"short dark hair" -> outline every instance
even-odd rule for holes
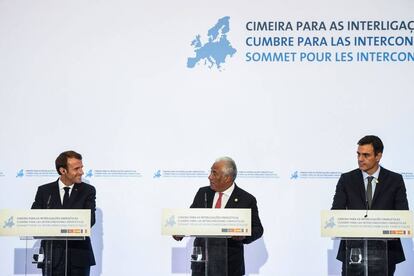
[[[377,153],[382,153],[384,148],[383,144],[380,138],[374,135],[369,135],[365,136],[358,141],[358,145],[362,146],[363,145],[371,144],[373,146],[375,155],[379,154]]]
[[[58,170],[62,167],[66,169],[67,169],[67,164],[68,158],[74,158],[80,160],[82,160],[82,158],[81,154],[71,150],[63,152],[56,158],[55,163],[56,169],[59,175],[61,175],[61,172]]]

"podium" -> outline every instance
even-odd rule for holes
[[[42,268],[43,274],[47,276],[52,275],[56,262],[63,262],[64,269],[67,271],[68,257],[68,244],[74,240],[83,240],[90,235],[90,222],[91,214],[90,210],[82,209],[47,209],[25,210],[0,210],[0,221],[3,227],[0,227],[0,236],[17,236],[26,241],[25,251],[27,256],[33,254],[29,254],[30,249],[27,242],[29,240],[39,239],[42,240],[39,249],[33,256],[32,263],[38,264],[38,268]],[[27,271],[28,264],[28,257],[25,260],[25,271]]]
[[[228,275],[228,268],[227,239],[230,237],[224,236],[219,237],[196,237],[194,244],[193,251],[191,255],[191,268],[193,276],[205,276],[209,275],[226,276]],[[197,253],[201,251],[201,256]]]
[[[38,252],[31,254],[27,254],[33,256],[32,264],[37,264],[37,267],[42,269],[43,275],[48,276],[53,275],[54,269],[59,263],[63,263],[64,271],[67,271],[69,255],[68,254],[68,245],[70,241],[83,240],[87,237],[38,237],[24,236],[19,239],[26,240],[41,240],[41,245]],[[29,252],[30,248],[28,248],[26,242],[26,252]],[[25,266],[29,265],[26,262]]]
[[[372,239],[362,238],[358,239],[342,238],[345,244],[345,275],[360,275],[362,276],[369,275],[388,276],[388,241],[393,239]]]
[[[161,225],[162,235],[190,236],[195,237],[194,245],[191,256],[191,267],[193,276],[227,276],[229,259],[228,250],[230,244],[228,239],[233,236],[251,236],[251,209],[221,209],[199,208],[193,208],[189,209],[163,209]]]
[[[321,211],[321,235],[324,237],[329,237],[342,240],[339,250],[339,255],[343,262],[343,268],[345,271],[345,275],[354,276],[358,275],[365,276],[371,275],[380,276],[388,276],[389,243],[399,242],[399,238],[412,238],[413,234],[413,217],[411,211],[396,211],[374,210],[335,210]]]

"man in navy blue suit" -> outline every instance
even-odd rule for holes
[[[96,192],[94,187],[88,184],[82,182],[83,169],[82,158],[80,154],[73,151],[67,151],[60,154],[55,161],[56,169],[60,177],[55,181],[38,187],[32,209],[91,209],[91,226],[95,224]],[[69,240],[67,246],[68,248],[66,253],[66,242],[61,240],[47,241],[42,241],[41,246],[46,250],[46,244],[52,242],[52,273],[47,275],[60,276],[88,276],[90,273],[90,266],[95,265],[95,260],[89,236],[84,240]],[[45,267],[41,264],[43,275],[45,275]],[[67,257],[67,268],[65,263],[66,255]]]
[[[358,144],[357,155],[359,168],[346,173],[342,174],[337,184],[335,195],[333,200],[332,209],[356,209],[363,210],[367,209],[378,210],[409,210],[405,186],[402,175],[388,170],[379,165],[383,152],[383,144],[379,137],[371,135],[360,138]],[[403,262],[405,258],[400,239],[388,241],[388,276],[394,275],[397,263]],[[337,259],[343,262],[342,275],[345,275],[345,263],[349,256],[345,256],[346,248],[345,242],[341,241],[340,247],[338,252]],[[357,271],[352,273],[348,271],[348,275],[364,275]],[[375,246],[373,240],[369,245]],[[378,275],[371,272],[369,275]]]
[[[234,181],[237,175],[237,168],[235,163],[230,157],[223,157],[216,160],[211,169],[209,177],[210,185],[200,188],[196,194],[190,208],[247,208],[251,209],[251,224],[252,229],[251,236],[242,237],[238,236],[227,239],[227,245],[225,249],[227,252],[227,271],[214,271],[209,267],[209,275],[215,275],[240,276],[245,274],[244,255],[244,244],[248,244],[260,238],[263,234],[263,228],[259,216],[257,202],[254,196],[237,186]],[[219,247],[223,239],[216,239],[208,238],[208,244],[210,259],[214,259],[211,253],[213,249]],[[192,263],[192,276],[204,275],[204,264],[196,263]],[[194,242],[194,246],[205,247],[205,239],[201,238],[196,238]],[[182,237],[173,236],[177,240],[181,240]]]

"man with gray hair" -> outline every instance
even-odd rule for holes
[[[246,208],[251,209],[251,220],[252,226],[251,236],[238,236],[227,239],[227,271],[215,271],[208,268],[209,272],[208,275],[217,275],[240,276],[245,274],[244,255],[244,244],[248,244],[260,238],[263,233],[263,229],[258,212],[257,203],[255,197],[237,186],[234,181],[237,175],[237,168],[235,162],[229,157],[221,157],[216,160],[211,168],[209,177],[210,185],[200,188],[197,193],[190,208]],[[193,262],[191,266],[193,276],[200,275],[205,275],[205,268],[203,264]],[[208,238],[209,262],[214,258],[211,247],[216,243],[224,239],[216,239]],[[196,238],[194,242],[194,246],[200,246],[204,248],[206,239],[200,238]],[[183,238],[175,236],[176,241]]]

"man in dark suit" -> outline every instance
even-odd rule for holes
[[[250,236],[241,237],[239,236],[226,239],[227,245],[227,271],[215,271],[209,268],[209,275],[217,275],[239,276],[245,274],[244,255],[244,244],[248,244],[260,238],[263,233],[263,229],[258,212],[257,203],[255,197],[237,186],[234,181],[237,175],[237,168],[235,163],[230,157],[224,157],[216,160],[211,169],[211,172],[209,176],[210,186],[200,188],[197,193],[190,208],[247,208],[251,209],[252,232]],[[214,259],[213,252],[214,246],[218,247],[223,240],[218,238],[216,239],[208,238],[210,262]],[[192,275],[204,275],[204,264],[192,263]],[[206,239],[200,238],[196,238],[194,242],[194,246],[200,246],[204,248]],[[176,241],[182,238],[175,236]]]
[[[408,204],[405,185],[401,175],[383,168],[379,164],[383,151],[383,144],[379,137],[371,135],[363,137],[359,140],[357,153],[359,169],[342,174],[337,184],[336,190],[332,206],[332,209],[356,209],[363,210],[367,209],[378,210],[408,210]],[[405,258],[400,239],[388,241],[388,275],[394,275],[396,264],[404,261]],[[346,254],[346,246],[345,241],[341,241],[337,259],[343,262],[342,275],[345,275],[345,263],[349,258]],[[375,242],[371,240],[368,244],[370,248],[375,246]],[[348,275],[364,275],[359,272],[351,274],[348,271]]]
[[[91,209],[91,227],[95,222],[95,206],[96,192],[94,187],[88,184],[82,182],[83,169],[82,156],[74,151],[67,151],[60,154],[55,161],[56,169],[60,176],[58,180],[38,187],[32,209]],[[89,237],[84,240],[68,240],[66,253],[66,241],[57,240],[51,241],[42,241],[41,246],[47,252],[51,244],[52,246],[52,275],[49,271],[47,276],[51,275],[56,276],[88,276],[90,273],[90,266],[95,265],[94,255]],[[46,275],[44,264],[42,268],[43,275]],[[65,264],[65,256],[67,256],[67,268]]]

